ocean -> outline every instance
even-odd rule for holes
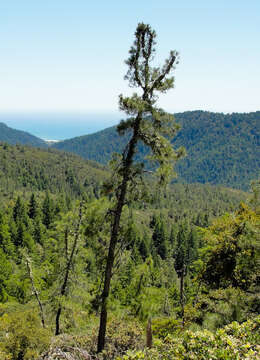
[[[93,113],[63,113],[26,113],[0,113],[0,121],[12,128],[28,132],[44,140],[62,140],[93,133],[114,125],[118,124],[121,118],[123,118],[120,113],[105,113],[101,114]]]

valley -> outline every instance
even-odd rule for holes
[[[246,327],[247,341],[258,342],[255,330],[259,325],[257,316],[259,312],[259,185],[257,181],[253,182],[251,194],[235,188],[241,179],[234,183],[234,188],[211,184],[193,183],[176,182],[159,189],[155,178],[149,170],[142,183],[138,180],[132,193],[127,197],[122,216],[120,231],[120,241],[116,248],[115,267],[111,285],[110,314],[108,322],[107,359],[121,359],[126,349],[134,351],[144,345],[143,336],[148,318],[152,318],[153,336],[157,345],[153,351],[155,360],[160,354],[179,353],[184,340],[191,352],[190,337],[196,329],[196,343],[201,347],[205,334],[212,333],[215,342],[207,345],[207,349],[218,353],[222,347],[228,346],[228,353],[233,351],[226,342],[231,330],[234,339],[239,339],[234,320]],[[94,356],[100,303],[100,287],[104,272],[109,242],[111,208],[116,200],[114,173],[103,159],[98,163],[75,154],[50,147],[33,147],[22,144],[13,145],[6,142],[0,143],[0,312],[3,318],[0,327],[2,332],[9,331],[12,335],[0,345],[0,354],[11,354],[16,359],[20,350],[31,359],[48,359],[46,349],[52,342],[52,349],[65,354],[69,345],[75,359],[81,359],[85,351]],[[96,153],[90,151],[90,144],[83,147],[90,158],[95,158],[110,151],[107,144],[122,147],[127,138],[116,138],[115,129],[111,128],[95,135],[87,136],[88,141],[94,141]],[[60,304],[56,299],[62,299],[62,309],[59,325],[61,335],[54,337],[55,321]],[[69,269],[69,281],[63,296],[59,294],[66,270]],[[68,260],[74,246],[76,250],[72,258],[72,267],[68,268]],[[35,294],[38,293],[43,313],[39,312]],[[180,271],[184,265],[186,270],[183,279],[183,289]],[[141,148],[141,155],[135,159],[141,162],[146,150]],[[253,358],[258,350],[250,346]],[[151,356],[144,349],[139,356]],[[165,343],[165,335],[172,337],[169,343]],[[40,325],[41,316],[46,327]],[[231,240],[234,248],[228,248]],[[256,142],[251,139],[252,149]],[[232,179],[232,173],[227,177]]]
[[[260,359],[260,112],[251,110],[257,108],[257,55],[252,44],[257,43],[255,22],[247,20],[248,8],[239,15],[240,3],[229,9],[210,5],[205,8],[178,7],[170,1],[163,18],[161,4],[147,7],[138,2],[146,18],[156,11],[156,19],[163,19],[161,26],[167,41],[175,41],[183,54],[190,53],[183,61],[177,50],[168,49],[165,56],[164,39],[157,50],[157,34],[150,24],[138,21],[125,63],[127,88],[116,80],[122,69],[116,56],[127,44],[124,32],[139,12],[131,8],[135,2],[120,4],[129,17],[118,15],[119,4],[102,4],[102,12],[93,2],[51,2],[26,3],[11,9],[8,2],[0,9],[1,25],[6,30],[3,38],[1,111],[0,120],[0,360],[7,360],[235,360]],[[117,95],[119,111],[125,114],[115,127],[115,118],[100,118],[109,110],[115,115],[114,99],[119,87],[125,93]],[[198,110],[173,113],[174,105],[176,109],[240,109],[240,112],[223,113]],[[45,140],[9,125],[11,120],[28,130],[28,125]],[[182,81],[176,84],[176,98],[163,96],[175,87],[175,75]],[[88,109],[92,120],[87,123],[83,109]],[[156,52],[160,61],[164,58],[161,66],[157,65]]]

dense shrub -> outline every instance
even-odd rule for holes
[[[136,360],[143,359],[152,360],[163,359],[182,360],[186,359],[207,360],[219,360],[258,359],[260,356],[260,315],[258,317],[241,324],[234,322],[219,330],[215,334],[207,330],[200,331],[196,332],[186,331],[182,337],[176,338],[169,336],[164,339],[164,341],[158,340],[154,341],[154,348],[141,351],[129,352],[122,357],[117,358],[117,360]]]
[[[72,335],[64,334],[54,337],[51,345],[48,350],[43,352],[39,360],[51,360],[56,359],[54,355],[59,353],[60,355],[59,359],[69,359],[74,360],[89,359],[112,360],[119,356],[123,356],[127,350],[138,350],[144,347],[144,331],[141,325],[136,321],[129,319],[120,320],[114,317],[112,317],[108,322],[105,350],[97,357],[96,350],[98,328],[98,324],[97,322],[85,329],[84,335]],[[95,321],[94,317],[92,320]]]
[[[178,320],[170,318],[165,318],[163,319],[153,319],[152,324],[152,329],[153,335],[161,339],[164,339],[169,334],[173,335],[181,331],[181,320]]]
[[[38,358],[39,354],[49,346],[50,340],[50,332],[46,329],[42,329],[40,319],[33,311],[28,311],[24,312],[14,312],[11,314],[4,314],[0,320],[0,360],[33,360]]]

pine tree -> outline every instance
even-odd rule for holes
[[[19,247],[20,246],[24,246],[25,238],[25,232],[26,232],[24,224],[20,221],[19,222],[17,225],[17,232],[15,240],[15,246]]]
[[[148,235],[145,233],[141,239],[139,245],[138,249],[141,256],[143,260],[144,262],[149,255],[150,255],[148,243]]]
[[[13,209],[13,218],[16,223],[20,221],[24,222],[25,220],[26,215],[25,212],[25,208],[23,203],[19,195],[16,201],[15,205]]]
[[[9,256],[13,256],[15,250],[14,245],[11,240],[11,235],[8,222],[8,218],[2,214],[0,212],[0,248],[2,248],[5,254],[6,254]]]
[[[152,237],[153,242],[153,246],[155,247],[157,254],[162,258],[160,259],[165,260],[167,255],[167,241],[165,225],[161,218],[159,216],[157,219],[156,217],[154,229]]]
[[[40,220],[40,218],[38,215],[34,222],[33,236],[36,243],[43,245],[43,232],[42,228],[43,226]]]
[[[117,129],[120,134],[124,134],[126,131],[130,133],[130,139],[126,147],[121,156],[114,156],[112,163],[114,172],[114,176],[106,187],[110,191],[114,191],[115,197],[114,207],[111,212],[111,233],[104,280],[101,309],[97,352],[104,350],[107,319],[107,302],[110,290],[110,285],[116,249],[120,227],[120,221],[123,208],[129,195],[135,195],[135,201],[138,197],[137,184],[143,172],[144,163],[134,163],[134,156],[136,152],[138,142],[141,141],[150,149],[151,153],[150,159],[154,161],[158,164],[157,173],[161,184],[166,183],[173,173],[173,166],[175,162],[183,153],[183,149],[174,152],[169,139],[175,135],[178,128],[174,122],[174,117],[163,110],[155,106],[158,93],[164,93],[173,88],[174,82],[174,77],[170,76],[170,73],[178,62],[178,53],[175,51],[171,51],[169,57],[161,69],[152,65],[155,53],[156,35],[155,31],[148,25],[141,23],[137,27],[135,34],[135,41],[129,52],[129,58],[125,61],[128,66],[128,71],[125,77],[129,82],[130,86],[137,87],[141,90],[141,95],[135,93],[130,97],[119,96],[119,106],[120,110],[125,111],[129,118],[125,121],[121,121]]]
[[[47,227],[45,228],[49,228],[50,225],[53,220],[53,207],[52,202],[50,198],[49,193],[47,192],[42,205],[42,214],[43,218],[42,219],[42,223]]]
[[[33,193],[30,198],[28,213],[28,215],[31,219],[35,219],[37,215],[37,204],[34,193]]]
[[[188,269],[192,263],[197,259],[198,253],[198,242],[197,235],[194,229],[195,228],[191,228],[187,240],[187,258],[186,260]]]
[[[172,226],[171,229],[169,238],[169,242],[170,246],[172,249],[174,251],[176,247],[176,242],[178,230],[178,226],[176,224]]]

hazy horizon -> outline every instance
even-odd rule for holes
[[[61,141],[63,140],[94,133],[115,125],[118,124],[121,119],[125,118],[124,114],[119,112],[96,113],[90,112],[81,113],[83,112],[64,113],[62,112],[0,112],[0,123],[4,123],[11,128],[27,132],[44,140],[57,140]],[[202,109],[195,109],[187,111],[204,111],[215,112]],[[229,112],[232,113],[239,113],[239,111]],[[221,113],[228,114],[228,112],[218,112]],[[254,112],[260,111],[257,108]]]
[[[121,118],[119,113],[95,113],[71,113],[67,114],[61,113],[0,113],[0,122],[4,123],[11,128],[27,132],[44,140],[63,140],[79,136],[90,134],[117,124]]]

